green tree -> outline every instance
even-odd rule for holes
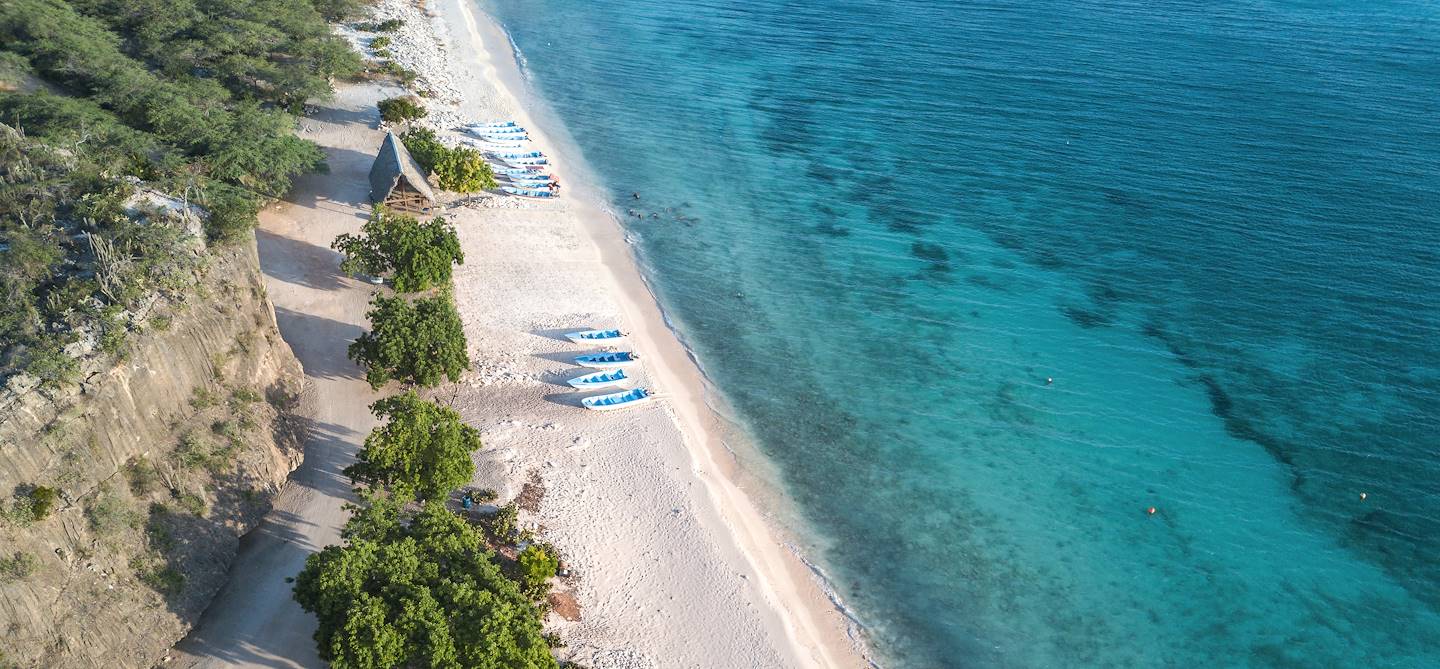
[[[414,128],[402,135],[402,141],[412,156],[428,172],[434,174],[437,183],[443,189],[463,193],[476,192],[497,186],[493,170],[480,152],[466,147],[450,148],[438,141],[434,132],[427,128]]]
[[[371,432],[357,456],[358,462],[343,471],[354,481],[388,487],[398,499],[439,500],[472,478],[475,468],[469,454],[481,447],[479,432],[464,423],[454,410],[420,398],[411,391],[400,395],[379,400],[371,405],[371,411],[386,423]]]
[[[394,290],[405,293],[422,291],[449,283],[454,265],[464,263],[464,256],[454,229],[439,217],[423,223],[414,217],[387,213],[377,206],[369,221],[362,227],[360,235],[342,234],[331,245],[345,257],[339,267],[348,274],[392,275]]]
[[[368,314],[372,329],[358,337],[348,348],[348,357],[366,368],[366,378],[373,388],[378,388],[393,379],[428,387],[438,384],[443,376],[455,382],[470,364],[462,324],[450,295],[446,293],[433,297],[409,301],[403,297],[374,296]]]
[[[319,627],[315,635],[320,656],[337,669],[389,669],[393,667],[429,667],[495,669],[552,669],[558,666],[542,635],[539,611],[500,570],[478,531],[438,503],[430,503],[409,519],[387,514],[364,516],[365,531],[349,532],[346,545],[330,546],[308,558],[294,585],[294,598],[304,609],[317,615]]]

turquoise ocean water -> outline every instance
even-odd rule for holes
[[[777,473],[837,590],[863,620],[886,667],[1440,667],[1440,5],[1428,2],[1174,2],[841,0],[830,2],[487,0],[523,55],[526,71],[602,178],[673,321]]]

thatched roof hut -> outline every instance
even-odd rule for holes
[[[424,171],[405,148],[402,142],[391,132],[386,135],[369,175],[372,201],[383,204],[392,210],[417,213],[428,213],[435,205],[435,196],[424,175]]]

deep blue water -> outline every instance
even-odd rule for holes
[[[488,0],[525,57],[527,71],[612,193],[664,305],[795,501],[815,555],[868,627],[881,660],[890,667],[1440,667],[1440,6],[1429,2],[919,2],[912,0],[759,3],[715,0]]]

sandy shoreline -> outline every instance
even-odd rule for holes
[[[594,325],[622,325],[631,331],[636,350],[643,355],[650,386],[664,393],[663,410],[644,410],[669,419],[680,428],[662,448],[679,447],[688,457],[688,471],[682,473],[700,482],[699,490],[687,491],[687,502],[697,507],[696,522],[728,563],[746,581],[745,598],[760,600],[756,612],[766,630],[758,637],[790,647],[775,649],[783,664],[803,666],[866,666],[849,624],[824,593],[815,575],[779,538],[762,513],[731,477],[735,462],[722,440],[726,428],[705,402],[705,381],[698,367],[666,323],[658,305],[640,273],[622,228],[604,206],[605,198],[579,164],[577,149],[553,141],[547,131],[556,121],[519,101],[526,88],[507,37],[493,19],[474,9],[468,0],[437,0],[432,26],[459,66],[479,69],[488,90],[478,90],[482,83],[462,76],[460,110],[476,120],[513,118],[529,129],[538,146],[557,159],[553,172],[565,183],[563,206],[544,209],[558,219],[568,219],[597,253],[605,292],[618,309],[617,319]],[[695,595],[707,585],[702,572],[679,584],[679,592],[654,593],[653,599]],[[661,633],[675,637],[676,645],[696,645],[695,630],[678,619]],[[713,653],[705,653],[705,666],[763,666],[737,656],[733,664]],[[553,510],[560,515],[586,515],[586,500],[578,499],[574,508]],[[662,655],[652,658],[664,666],[676,666],[673,658]],[[625,622],[614,619],[597,623],[612,628]],[[602,421],[619,422],[616,416],[600,416]],[[509,110],[512,114],[484,115]],[[596,592],[597,598],[615,594]],[[760,607],[773,609],[769,616]]]
[[[733,477],[739,473],[723,440],[726,426],[706,404],[705,378],[666,322],[638,269],[622,230],[559,127],[537,103],[521,104],[525,86],[504,30],[464,0],[432,0],[428,13],[406,0],[382,0],[375,15],[405,20],[389,47],[398,63],[421,74],[417,86],[434,92],[426,122],[443,132],[465,121],[519,120],[555,164],[565,197],[551,202],[485,194],[453,200],[445,215],[456,227],[467,259],[453,279],[473,365],[460,381],[432,393],[482,432],[475,485],[521,501],[521,525],[557,547],[574,575],[557,588],[579,606],[551,613],[546,624],[568,644],[558,655],[593,669],[868,666],[857,633],[827,597],[819,580],[785,543]],[[374,103],[403,92],[388,82],[340,85],[334,98],[301,122],[300,134],[325,149],[331,172],[299,178],[292,197],[262,213],[256,242],[281,332],[306,369],[309,432],[305,458],[261,527],[245,538],[226,585],[188,638],[176,646],[176,667],[320,667],[311,636],[316,622],[293,602],[284,579],[299,572],[307,555],[338,540],[351,487],[340,473],[375,422],[365,407],[394,388],[373,392],[345,354],[345,345],[362,331],[372,285],[337,274],[338,256],[327,247],[337,234],[357,231],[369,212],[367,171],[384,134]],[[631,330],[633,348],[643,355],[642,384],[664,395],[647,407],[611,414],[585,411],[564,380],[581,373],[570,359],[585,351],[560,336],[571,329],[619,326]],[[373,35],[342,28],[341,32],[362,48]]]

